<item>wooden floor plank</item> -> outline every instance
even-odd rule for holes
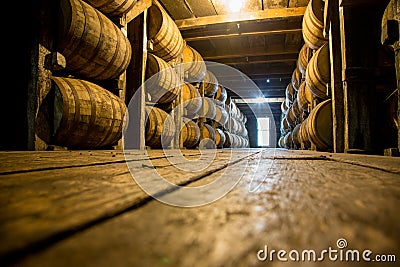
[[[224,172],[229,172],[233,177],[243,169],[246,173],[238,185],[224,197],[208,205],[195,208],[182,208],[170,206],[154,201],[76,234],[36,254],[23,259],[17,266],[40,266],[46,265],[56,266],[241,266],[397,266],[389,263],[356,262],[330,261],[326,257],[324,262],[280,262],[276,258],[271,262],[260,262],[257,258],[257,252],[267,245],[269,249],[290,251],[295,248],[299,251],[312,249],[318,252],[329,247],[337,250],[336,241],[340,238],[346,238],[349,249],[370,250],[374,253],[397,254],[400,243],[400,175],[360,166],[328,160],[313,160],[309,155],[303,159],[274,159],[267,153],[258,158],[256,155],[195,182],[192,186],[205,184],[214,180]],[[256,192],[249,192],[249,186],[253,183],[260,185]],[[175,191],[171,195],[179,193]]]
[[[126,162],[121,163],[117,162],[109,165],[92,165],[75,168],[67,168],[0,175],[0,235],[3,239],[0,243],[0,255],[1,259],[17,256],[35,247],[40,247],[100,221],[116,215],[151,199],[135,182],[130,173]],[[224,168],[233,161],[246,157],[251,153],[257,153],[261,150],[252,150],[250,151],[236,152],[233,157],[231,151],[222,151],[218,153],[216,158],[209,167],[198,172],[188,173],[179,169],[180,165],[187,164],[186,159],[179,159],[173,162],[176,166],[172,166],[169,157],[157,158],[161,151],[149,151],[150,161],[138,161],[133,177],[148,177],[152,172],[156,171],[166,179],[176,184],[185,184],[200,178],[206,174]],[[196,151],[184,151],[185,155],[189,158],[197,158],[198,154]],[[34,153],[34,159],[38,154],[43,161],[51,153]],[[66,156],[70,161],[57,166],[70,166],[74,158]],[[204,159],[210,159],[214,153],[206,151]],[[69,152],[59,153],[60,158]],[[158,188],[160,193],[168,188]]]
[[[308,157],[325,158],[327,159],[350,164],[363,166],[377,169],[394,173],[400,174],[400,157],[393,157],[376,155],[354,154],[339,153],[319,152],[312,151],[306,150],[298,150],[276,149],[275,158],[303,158]]]

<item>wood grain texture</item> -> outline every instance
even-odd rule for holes
[[[242,161],[225,170],[233,174],[242,168],[247,172],[236,187],[223,198],[211,204],[196,208],[185,208],[173,207],[154,201],[70,237],[43,251],[22,260],[17,266],[41,266],[45,263],[57,266],[223,266],[382,266],[369,262],[331,262],[326,259],[323,263],[303,262],[258,262],[256,253],[266,245],[271,249],[299,250],[310,249],[320,251],[329,247],[336,249],[336,241],[340,238],[346,238],[350,249],[369,249],[375,253],[392,254],[398,253],[400,236],[399,225],[400,184],[399,175],[359,166],[324,160],[321,153],[311,152],[288,153],[285,149],[251,157],[246,161]],[[198,181],[192,185],[203,185],[215,179],[221,173],[217,172]],[[253,181],[261,186],[254,192],[249,192],[249,186]],[[259,159],[261,167],[255,172]],[[396,266],[386,262],[384,266]]]
[[[4,174],[0,176],[0,186],[2,194],[0,196],[0,234],[2,238],[0,245],[0,258],[4,261],[14,259],[67,236],[132,208],[142,205],[151,198],[138,186],[130,173],[126,162],[121,160],[112,164],[97,165],[102,158],[104,163],[109,163],[109,159],[102,151],[97,156],[86,161],[87,166],[82,166],[78,168],[62,168],[10,174]],[[188,160],[193,160],[199,158],[200,154],[194,150],[188,150],[183,158],[175,161],[175,166],[172,166],[169,157],[153,158],[161,154],[156,151],[149,151],[150,160],[135,162],[134,177],[149,177],[155,169],[162,177],[175,184],[186,184],[192,179],[199,179],[205,175],[227,167],[230,163],[248,156],[248,152],[236,153],[232,156],[230,151],[220,152],[208,167],[199,172],[186,172],[179,167],[188,164]],[[43,161],[53,157],[53,166],[74,166],[74,162],[87,156],[87,154],[72,157],[67,150],[58,154],[64,161],[57,161],[54,153],[45,152],[27,153],[24,157],[26,162]],[[143,159],[143,154],[132,152],[128,160]],[[211,160],[214,156],[212,152],[204,151],[204,160]],[[20,166],[20,157],[14,154],[14,164]],[[158,192],[162,193],[167,188],[161,188]],[[119,160],[123,157],[118,154]],[[8,170],[13,169],[9,165]],[[38,153],[41,157],[37,158]]]

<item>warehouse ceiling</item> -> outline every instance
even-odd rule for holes
[[[241,71],[253,80],[266,98],[285,97],[285,88],[291,80],[292,74],[295,68],[299,52],[304,43],[301,32],[303,15],[309,0],[159,0],[162,5],[176,23],[188,45],[192,46],[203,56],[204,60],[226,64]],[[240,95],[250,98],[256,98],[260,96],[254,93],[254,89],[239,86]],[[273,113],[280,113],[280,103],[269,103]],[[246,115],[250,112],[246,104],[242,104],[241,109]],[[230,77],[232,81],[238,80],[240,83],[241,77]],[[238,97],[231,93],[232,98]]]

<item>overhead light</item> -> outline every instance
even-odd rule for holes
[[[244,6],[244,1],[246,0],[225,0],[223,1],[225,5],[229,11],[229,12],[233,13],[237,13],[237,12],[241,11],[241,10]]]
[[[267,79],[266,82],[269,83],[270,83],[270,79]]]

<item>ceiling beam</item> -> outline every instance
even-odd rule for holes
[[[195,28],[204,27],[210,25],[229,23],[236,23],[256,21],[283,19],[302,17],[304,14],[306,7],[298,7],[294,8],[268,9],[261,11],[255,12],[251,12],[232,14],[209,16],[196,18],[192,18],[180,20],[176,20],[175,22],[180,30],[194,29]]]
[[[250,32],[226,33],[212,34],[208,35],[191,37],[184,37],[184,39],[188,42],[206,40],[221,38],[226,38],[224,39],[230,38],[234,38],[240,36],[261,36],[272,35],[287,34],[298,33],[302,31],[302,30],[303,29],[300,28],[296,29],[288,29],[274,30],[260,31]]]
[[[258,51],[253,51],[256,49],[248,49],[240,51],[235,51],[235,53],[219,53],[215,55],[203,55],[203,59],[207,61],[220,60],[224,59],[228,59],[244,57],[255,57],[266,56],[279,55],[281,56],[287,54],[299,54],[299,50],[297,49],[267,49],[263,47],[262,49]]]
[[[217,61],[222,64],[233,65],[244,65],[255,64],[266,63],[287,62],[292,62],[297,60],[298,58],[298,53],[296,52],[297,53],[281,54],[264,55],[260,56],[252,56],[233,58],[231,58],[221,59]]]

